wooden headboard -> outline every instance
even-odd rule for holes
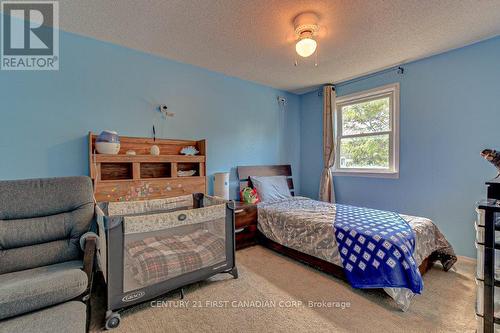
[[[264,166],[238,166],[237,170],[240,186],[240,190],[248,186],[252,187],[250,179],[251,176],[283,176],[287,177],[288,186],[292,195],[294,195],[294,188],[292,174],[292,170],[290,165],[268,165]]]
[[[206,194],[206,140],[181,140],[142,138],[120,136],[121,145],[119,153],[115,155],[95,154],[95,146],[96,134],[89,133],[89,161],[90,175],[94,182],[95,197],[97,201],[120,201],[143,200],[178,196],[200,192]],[[181,149],[187,146],[195,146],[200,153],[194,156],[185,156],[180,153]],[[153,144],[160,148],[160,155],[151,155],[150,151]],[[184,176],[178,172],[188,170],[194,171],[194,176]],[[127,150],[134,150],[136,155],[126,155]]]

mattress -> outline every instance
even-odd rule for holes
[[[318,258],[339,266],[342,266],[333,227],[336,209],[334,204],[314,200],[302,197],[296,197],[287,199],[258,204],[258,230],[269,239],[284,246]],[[418,266],[430,255],[434,252],[447,271],[456,261],[456,256],[450,244],[432,221],[426,218],[400,214],[403,219],[407,221],[415,233],[416,242],[414,258]],[[407,298],[411,299],[412,295],[400,292],[399,288],[384,288],[396,301],[403,309],[407,309],[409,305]]]
[[[225,243],[224,239],[206,230],[201,229],[184,235],[174,235],[151,237],[141,240],[129,243],[125,247],[125,256],[126,264],[135,281],[141,286],[145,286],[161,282],[174,277],[216,264],[225,260]]]

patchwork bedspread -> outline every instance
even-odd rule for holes
[[[420,293],[423,287],[422,278],[413,256],[415,245],[415,236],[409,224],[396,213],[372,209],[337,204],[335,218],[333,225],[342,263],[347,277],[352,287],[357,288],[369,288],[402,287],[410,289],[413,293]]]
[[[258,229],[269,239],[280,244],[343,267],[338,246],[332,226],[336,215],[336,205],[302,197],[293,198],[265,203],[260,203],[258,207]],[[426,218],[399,214],[410,226],[415,234],[415,248],[413,252],[413,257],[418,267],[424,259],[433,253],[442,264],[445,270],[450,269],[457,259],[452,247],[432,221]],[[410,299],[414,296],[412,291],[406,288],[383,288],[393,298],[401,308],[408,309]]]
[[[125,251],[127,266],[131,269],[134,279],[142,286],[150,285],[156,283],[190,272],[213,265],[225,260],[225,246],[224,239],[213,234],[205,230],[200,229],[189,234],[178,236],[172,235],[151,237],[126,244]]]

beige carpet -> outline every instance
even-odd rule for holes
[[[312,332],[475,332],[474,310],[475,286],[473,275],[476,261],[461,257],[456,265],[457,271],[443,272],[438,264],[424,276],[424,293],[415,297],[409,311],[405,313],[398,310],[391,299],[382,292],[353,290],[348,284],[259,246],[255,246],[237,252],[237,264],[240,274],[239,279],[234,280],[228,275],[220,275],[209,280],[189,287],[183,303],[174,295],[164,298],[166,307],[153,308],[149,302],[123,312],[121,325],[112,332]],[[93,325],[94,332],[102,324],[101,311],[97,311],[98,306],[94,306]],[[329,307],[310,306],[309,302],[331,302]],[[348,302],[350,306],[341,308],[342,302]],[[94,302],[102,302],[97,298]]]

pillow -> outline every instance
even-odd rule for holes
[[[288,185],[286,176],[252,177],[250,178],[254,188],[257,190],[258,195],[261,202],[266,202],[270,201],[290,198],[291,194]]]

